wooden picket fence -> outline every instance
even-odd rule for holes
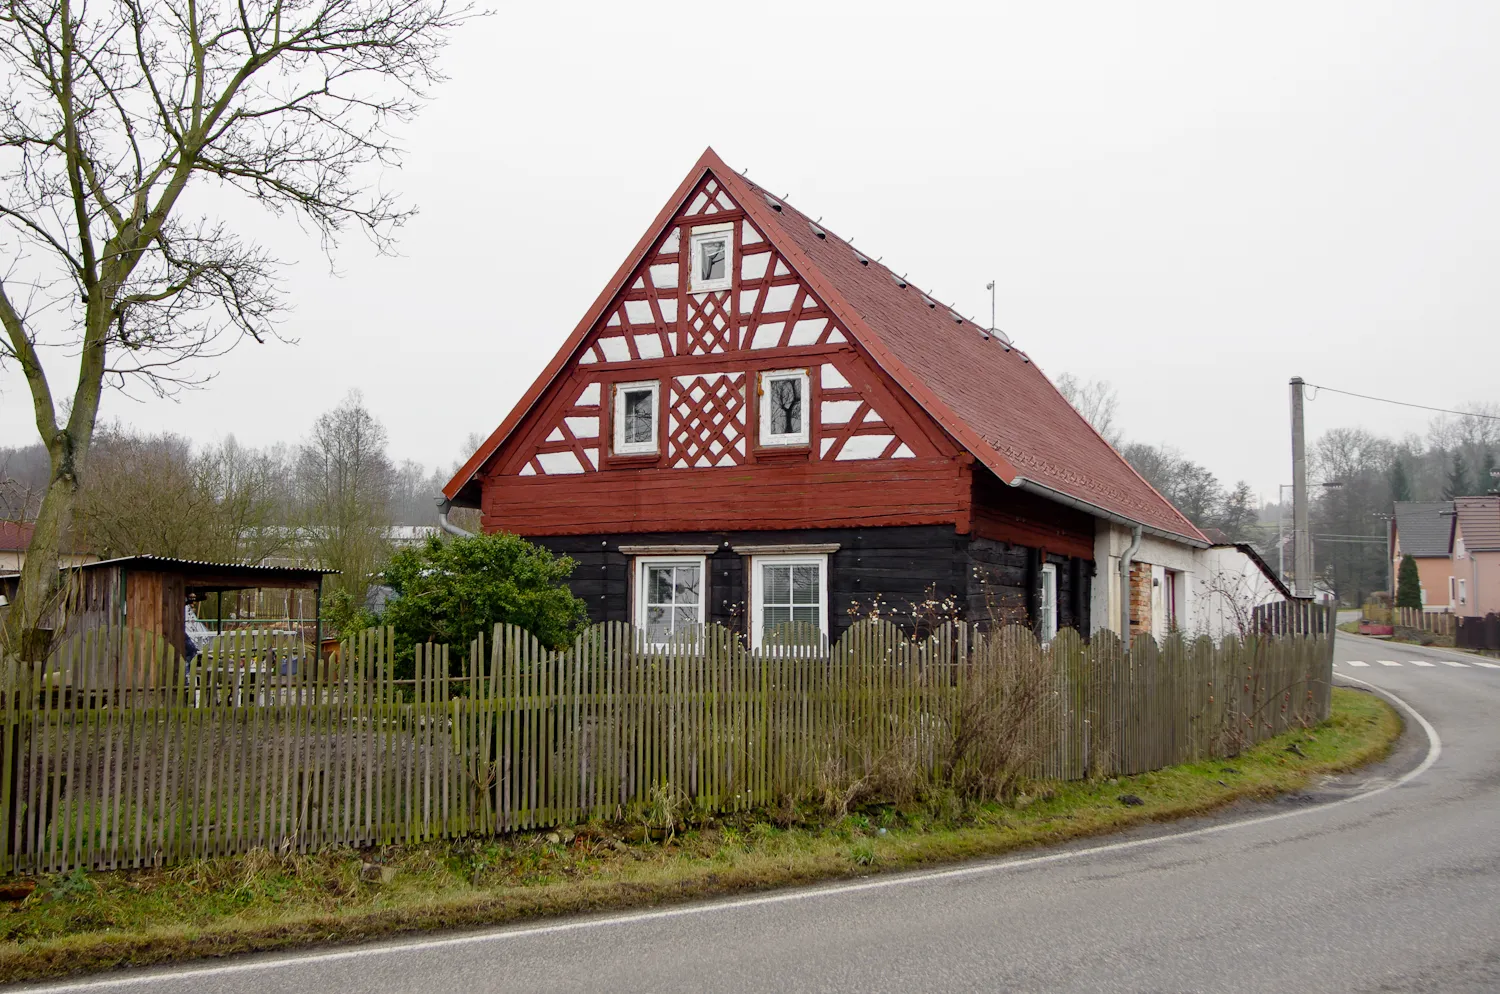
[[[1395,623],[1404,627],[1417,629],[1438,635],[1452,637],[1456,634],[1457,624],[1457,616],[1450,612],[1435,612],[1409,608],[1398,608]]]
[[[564,651],[549,651],[520,629],[501,625],[461,656],[445,646],[418,646],[410,677],[399,680],[391,632],[371,629],[323,660],[295,641],[246,632],[220,638],[189,663],[147,633],[95,633],[68,641],[43,664],[8,660],[0,669],[0,873],[160,865],[251,850],[310,851],[326,846],[408,843],[688,810],[729,812],[809,794],[834,770],[860,777],[896,757],[933,779],[952,767],[956,743],[987,708],[1020,694],[1026,673],[1038,674],[1035,701],[1016,731],[1027,776],[1064,779],[1130,773],[1235,752],[1291,726],[1318,722],[1329,715],[1332,648],[1328,637],[1261,636],[1235,641],[1138,638],[1131,651],[1106,632],[1087,643],[1068,631],[1044,647],[1023,628],[984,635],[958,622],[918,641],[885,622],[861,622],[832,646],[805,638],[757,651],[715,625],[668,646],[648,646],[640,632],[621,624],[595,626]]]

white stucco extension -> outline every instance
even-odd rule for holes
[[[1150,565],[1152,578],[1151,612],[1153,636],[1161,640],[1170,630],[1168,603],[1175,598],[1176,627],[1190,635],[1206,634],[1215,639],[1247,632],[1254,607],[1283,600],[1283,593],[1255,559],[1231,544],[1201,548],[1145,534],[1133,562]],[[1110,630],[1120,635],[1120,558],[1130,545],[1130,529],[1096,518],[1095,561],[1098,571],[1092,586],[1091,613],[1093,631]]]

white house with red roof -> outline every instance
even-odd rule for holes
[[[1124,461],[1006,336],[959,315],[866,253],[730,168],[710,149],[702,155],[529,390],[443,490],[448,505],[480,507],[485,531],[508,530],[572,557],[578,564],[571,584],[596,620],[628,620],[664,639],[683,626],[716,621],[741,630],[753,643],[784,621],[816,623],[831,638],[873,608],[901,615],[914,604],[978,618],[1024,619],[1046,637],[1061,627],[1122,630],[1128,602],[1132,629],[1160,634],[1175,626],[1224,631],[1191,610],[1196,586],[1207,584],[1206,537]]]

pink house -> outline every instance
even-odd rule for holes
[[[1423,611],[1444,612],[1454,610],[1454,572],[1451,554],[1454,528],[1454,507],[1451,501],[1429,502],[1395,502],[1394,515],[1390,523],[1390,542],[1393,554],[1392,575],[1399,578],[1402,560],[1407,555],[1412,556],[1418,568]]]
[[[1500,612],[1500,495],[1457,497],[1454,501],[1455,523],[1452,550],[1452,594],[1455,614],[1471,617]]]

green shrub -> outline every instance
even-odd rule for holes
[[[415,645],[428,642],[449,644],[454,661],[464,656],[468,646],[481,632],[488,638],[497,623],[515,623],[530,632],[545,646],[555,649],[568,645],[587,624],[586,607],[565,585],[576,563],[511,534],[488,534],[445,541],[433,537],[423,547],[399,550],[391,559],[380,576],[399,596],[387,605],[378,621],[395,629],[398,677],[410,677]]]

